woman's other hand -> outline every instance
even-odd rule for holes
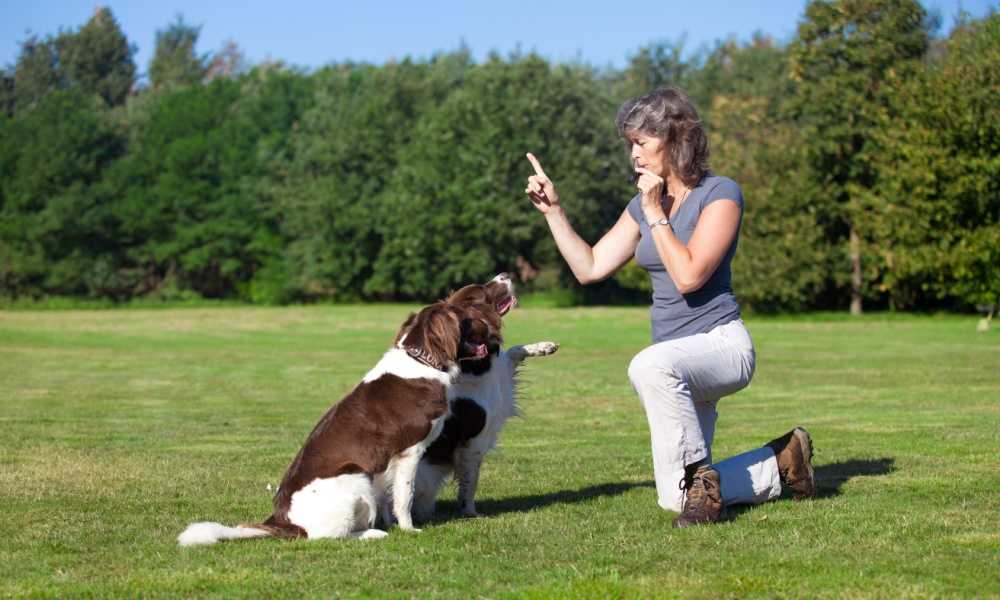
[[[526,191],[536,208],[542,213],[548,215],[551,211],[560,210],[559,198],[554,185],[545,173],[536,157],[532,153],[527,153],[526,157],[533,166],[535,174],[528,177]]]
[[[641,167],[637,167],[636,171],[639,176],[636,184],[642,195],[642,209],[647,218],[647,221],[652,222],[666,217],[662,202],[665,183],[664,179],[652,171]]]

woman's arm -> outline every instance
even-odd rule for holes
[[[694,292],[701,288],[715,272],[724,257],[737,233],[740,219],[740,207],[735,200],[722,199],[713,202],[703,209],[687,246],[677,238],[670,225],[654,227],[651,231],[658,254],[679,291],[683,294]],[[664,217],[661,209],[658,216],[647,213],[647,222],[651,223]]]
[[[546,219],[559,250],[579,282],[584,285],[601,281],[613,274],[633,256],[639,239],[639,228],[632,217],[624,211],[614,226],[591,248],[574,230],[560,206],[558,209],[546,213]]]
[[[679,292],[685,294],[697,291],[706,283],[718,267],[736,236],[738,231],[741,213],[740,205],[734,199],[719,199],[711,203],[703,209],[687,246],[677,238],[670,225],[654,226],[651,231],[658,254]],[[644,169],[637,169],[640,175],[637,185],[642,192],[642,209],[648,223],[653,223],[666,217],[660,200],[665,184],[663,179],[651,171]]]
[[[533,166],[536,174],[529,177],[526,191],[538,210],[544,214],[558,248],[577,280],[583,285],[600,281],[611,275],[632,257],[640,237],[638,224],[624,211],[614,226],[592,247],[576,233],[561,206],[554,185],[545,173],[537,159],[530,153],[526,156]]]

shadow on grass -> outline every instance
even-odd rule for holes
[[[895,459],[890,457],[885,457],[876,459],[854,459],[815,467],[815,474],[817,482],[817,498],[824,498],[841,495],[841,488],[845,482],[855,477],[864,476],[878,476],[890,474],[895,470]]]
[[[638,487],[651,488],[655,486],[653,480],[637,483],[608,483],[585,487],[575,490],[566,490],[536,495],[516,496],[494,500],[490,499],[477,501],[477,511],[484,516],[493,516],[511,512],[525,512],[555,504],[579,503],[603,496],[616,496]],[[817,498],[826,498],[840,495],[843,484],[854,477],[887,475],[895,471],[895,459],[890,457],[874,459],[854,459],[815,467],[815,474],[818,486]],[[431,522],[436,523],[462,518],[457,501],[443,501],[438,504],[436,514]],[[726,507],[727,518],[732,519],[752,508],[752,505],[735,505]]]
[[[525,512],[555,504],[567,504],[585,502],[599,497],[620,495],[632,489],[641,487],[648,488],[654,487],[654,481],[646,481],[637,483],[608,483],[590,486],[574,490],[563,490],[545,494],[518,496],[496,499],[485,499],[476,502],[477,512],[483,516],[494,516],[511,512]],[[441,501],[438,506],[433,522],[441,522],[461,517],[459,507],[456,501]]]

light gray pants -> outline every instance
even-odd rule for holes
[[[628,369],[628,375],[643,404],[650,427],[654,470],[659,505],[666,510],[681,512],[684,494],[679,486],[686,466],[704,459],[711,461],[711,448],[717,417],[716,404],[721,397],[737,392],[749,384],[755,368],[755,353],[752,341],[742,320],[736,319],[708,332],[655,344],[646,348],[634,357]],[[723,504],[758,503],[780,496],[781,488],[776,458],[771,448],[763,447],[730,458],[713,465],[720,475]]]

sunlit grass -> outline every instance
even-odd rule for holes
[[[441,518],[414,536],[395,531],[378,543],[254,541],[191,549],[177,548],[175,537],[191,520],[252,521],[270,514],[269,484],[275,484],[319,415],[351,388],[384,351],[410,305],[0,312],[0,494],[5,510],[0,558],[0,595],[322,597],[364,595],[479,597],[822,596],[997,596],[1000,590],[995,564],[1000,556],[997,491],[1000,487],[1000,331],[976,334],[974,317],[757,318],[748,321],[758,349],[758,370],[751,388],[722,401],[714,455],[721,457],[759,445],[799,423],[809,426],[816,444],[821,497],[813,502],[780,501],[732,513],[724,524],[678,531],[669,528],[672,515],[656,507],[645,418],[624,373],[629,360],[648,340],[647,312],[643,308],[521,309],[508,317],[507,340],[513,343],[551,339],[562,344],[556,356],[531,360],[522,373],[522,418],[510,422],[484,468],[477,521],[458,519],[453,490],[446,491]]]

